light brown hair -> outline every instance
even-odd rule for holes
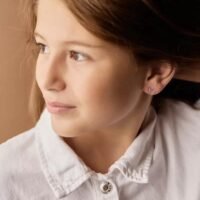
[[[138,61],[146,62],[166,60],[177,64],[179,67],[184,66],[189,66],[196,62],[200,62],[200,16],[199,11],[200,5],[197,1],[159,0],[62,0],[78,20],[85,28],[98,37],[109,42],[114,43],[126,48],[130,49]],[[37,19],[37,6],[38,0],[21,0],[23,3],[23,8],[24,22],[26,22],[27,38],[27,50],[29,57],[29,61],[34,65],[37,58],[38,50],[35,45],[34,38],[34,31]],[[33,115],[36,122],[44,108],[44,100],[37,84],[35,80],[33,80],[32,89],[30,95],[30,109]]]

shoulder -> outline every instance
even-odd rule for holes
[[[5,160],[16,160],[20,157],[27,153],[32,147],[34,142],[35,137],[34,134],[34,128],[32,128],[28,130],[21,133],[16,136],[9,139],[0,145],[0,163]]]
[[[198,105],[190,105],[186,103],[180,101],[168,100],[164,100],[161,108],[158,112],[157,122],[155,131],[156,135],[155,144],[156,147],[155,156],[163,170],[163,173],[166,172],[166,176],[167,186],[166,190],[178,192],[174,189],[178,184],[183,192],[182,195],[190,198],[191,197],[199,197],[199,190],[198,190],[200,183],[199,174],[200,162],[200,122],[199,124],[200,116],[200,110]]]
[[[162,104],[161,108],[158,113],[158,117],[161,124],[161,125],[165,126],[169,128],[169,130],[171,126],[171,132],[178,133],[182,132],[182,134],[188,134],[191,136],[195,136],[199,138],[200,140],[200,135],[198,134],[200,131],[200,125],[199,121],[200,117],[200,101],[196,102],[196,104],[192,105],[190,105],[184,102],[175,100],[165,99]]]
[[[10,197],[10,199],[14,191],[16,186],[19,185],[23,178],[25,178],[26,174],[33,168],[33,163],[36,163],[35,148],[35,136],[34,128],[32,128],[8,140],[0,145],[0,187],[2,191],[0,195],[1,199],[7,198]],[[1,195],[5,195],[5,197],[3,196]]]
[[[188,158],[196,152],[197,157],[195,162],[199,162],[198,156],[199,158],[198,151],[200,154],[200,122],[199,124],[200,116],[200,108],[198,104],[194,105],[190,105],[184,102],[167,99],[163,101],[163,103],[158,113],[158,120],[156,133],[158,138],[160,137],[162,145],[168,153],[170,153],[179,157],[183,156],[184,158]]]

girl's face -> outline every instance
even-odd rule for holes
[[[71,137],[86,133],[92,133],[118,127],[117,130],[129,121],[134,120],[137,115],[143,98],[143,85],[145,77],[145,71],[142,67],[138,68],[135,60],[128,51],[100,39],[89,32],[81,25],[62,1],[54,0],[39,0],[35,38],[37,43],[42,43],[36,66],[36,80],[46,102],[49,101],[55,101],[75,106],[76,107],[68,112],[60,114],[51,114],[52,124],[54,129],[60,136]]]

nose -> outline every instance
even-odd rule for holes
[[[61,60],[63,59],[59,57],[52,57],[47,61],[45,66],[46,70],[44,74],[44,89],[47,90],[60,91],[65,89],[66,85],[64,77],[65,73],[64,74],[65,66],[66,64]]]

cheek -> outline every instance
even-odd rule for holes
[[[41,74],[38,69],[37,65],[36,64],[35,73],[36,80],[39,86],[40,84],[39,85],[41,78],[41,76],[40,78]]]
[[[102,113],[103,116],[107,115],[108,116],[110,114],[119,112],[121,110],[125,109],[131,104],[134,99],[134,94],[133,93],[137,94],[138,92],[137,88],[138,88],[137,84],[133,81],[133,77],[129,78],[128,79],[126,75],[119,74],[114,75],[116,76],[112,75],[105,77],[98,77],[91,79],[84,85],[82,85],[82,88],[78,90],[80,91],[79,96],[81,99],[84,105],[87,112],[91,114],[91,113],[98,114]]]
[[[44,83],[42,82],[44,82],[44,78],[46,73],[44,69],[44,67],[40,67],[45,65],[42,65],[40,59],[38,59],[36,65],[35,69],[35,73],[36,81],[41,91],[43,87],[42,87]]]
[[[41,78],[41,71],[40,73],[41,69],[42,68],[39,68],[40,63],[39,65],[39,60],[37,57],[37,60],[35,68],[35,73],[36,79],[38,82]]]

